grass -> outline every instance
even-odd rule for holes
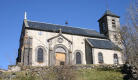
[[[79,70],[83,75],[85,79],[83,80],[123,80],[123,75],[121,73],[120,69],[104,68],[100,68],[102,69],[85,69],[81,70],[83,69]]]
[[[123,75],[121,73],[120,69],[108,68],[101,68],[99,69],[80,69],[77,71],[81,74],[79,74],[77,79],[74,80],[123,80]],[[35,75],[36,76],[31,76],[31,74],[28,78],[28,75],[24,75],[28,72],[26,71],[19,71],[21,72],[16,72],[14,73],[18,76],[23,76],[18,78],[14,78],[11,80],[41,80],[42,79],[41,76]],[[4,75],[12,74],[12,72],[5,72]],[[52,75],[47,75],[53,77],[55,76]],[[4,80],[2,79],[0,79],[0,80]]]

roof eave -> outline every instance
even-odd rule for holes
[[[105,48],[95,47],[91,47],[94,48],[102,49],[113,50],[120,51],[120,50],[112,48]]]

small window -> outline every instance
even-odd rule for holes
[[[115,24],[115,20],[113,18],[112,23],[112,27],[116,28],[114,27],[116,27]]]
[[[120,45],[123,43],[120,41],[117,43]]]
[[[114,54],[114,63],[117,64],[118,64],[118,58],[117,54]]]
[[[38,49],[37,58],[37,62],[43,62],[43,49],[41,48]]]
[[[99,63],[103,63],[103,57],[102,53],[98,53],[98,57]]]
[[[117,35],[112,35],[114,36],[114,40],[117,41]]]

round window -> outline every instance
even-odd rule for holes
[[[58,42],[61,43],[63,42],[63,39],[62,38],[58,38]]]

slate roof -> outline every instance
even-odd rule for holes
[[[91,39],[87,39],[90,43],[91,45],[92,43],[92,47],[96,48],[109,49],[116,50],[120,50],[122,48],[120,48],[112,42],[109,40],[103,40]]]
[[[92,37],[102,38],[107,39],[107,37],[102,34],[101,34],[94,30],[86,29],[79,28],[66,26],[58,25],[51,24],[47,23],[38,22],[30,21],[27,20],[27,23],[29,27],[27,27],[25,28],[29,28],[41,30],[51,31],[54,32],[52,31],[59,32],[60,27],[62,29],[62,33],[72,34],[77,35],[87,36]]]
[[[105,16],[111,16],[120,18],[120,16],[118,16],[109,10],[106,10],[106,11],[103,15],[98,21],[99,23],[99,20]]]

